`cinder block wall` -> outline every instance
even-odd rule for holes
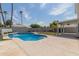
[[[32,28],[20,27],[14,27],[12,28],[13,32],[18,32],[22,33],[31,32],[46,32],[47,30],[47,32],[51,30],[51,28]]]
[[[28,28],[24,27],[14,27],[12,28],[13,32],[17,32],[24,33],[28,31]]]

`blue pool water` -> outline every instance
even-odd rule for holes
[[[46,37],[45,35],[41,35],[32,33],[17,33],[15,34],[9,34],[8,36],[11,38],[20,38],[21,40],[28,41],[35,41],[40,40]]]

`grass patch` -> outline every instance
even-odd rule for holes
[[[0,41],[4,41],[9,39],[1,39],[0,37]]]
[[[0,38],[0,41],[4,40]]]
[[[52,35],[56,35],[56,33],[54,32],[37,32],[40,34]]]
[[[0,38],[0,41],[4,41],[5,40]]]

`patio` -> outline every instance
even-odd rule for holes
[[[79,40],[76,40],[76,38],[73,39],[71,38],[72,39],[63,37],[52,36],[48,36],[47,38],[37,41],[24,41],[16,39],[12,40],[0,41],[0,55],[13,56],[15,55],[18,56],[16,55],[21,56],[19,55],[25,56],[23,55],[32,56],[53,56],[56,55],[54,56],[60,55],[58,56],[62,55],[66,56],[65,55],[67,56],[74,55],[79,55]]]

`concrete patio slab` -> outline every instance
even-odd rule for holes
[[[23,50],[22,50],[11,40],[7,40],[5,41],[1,41],[0,44],[0,56],[19,56],[17,55],[22,56],[26,55]]]
[[[22,44],[22,47],[29,55],[34,56],[38,55],[39,57],[39,55],[42,56],[47,56],[60,55],[58,56],[63,55],[69,55],[67,56],[72,55],[79,55],[79,40],[71,39],[59,37],[52,36],[48,36],[48,38],[37,41],[31,42],[26,42],[28,41],[20,43]]]
[[[23,41],[19,39],[15,39],[11,40],[3,41],[0,42],[0,55],[5,56],[3,55],[10,56],[26,56],[24,55],[31,56],[78,56],[79,54],[79,40],[67,38],[61,37],[51,36],[47,36],[47,38],[41,40],[35,41]]]

